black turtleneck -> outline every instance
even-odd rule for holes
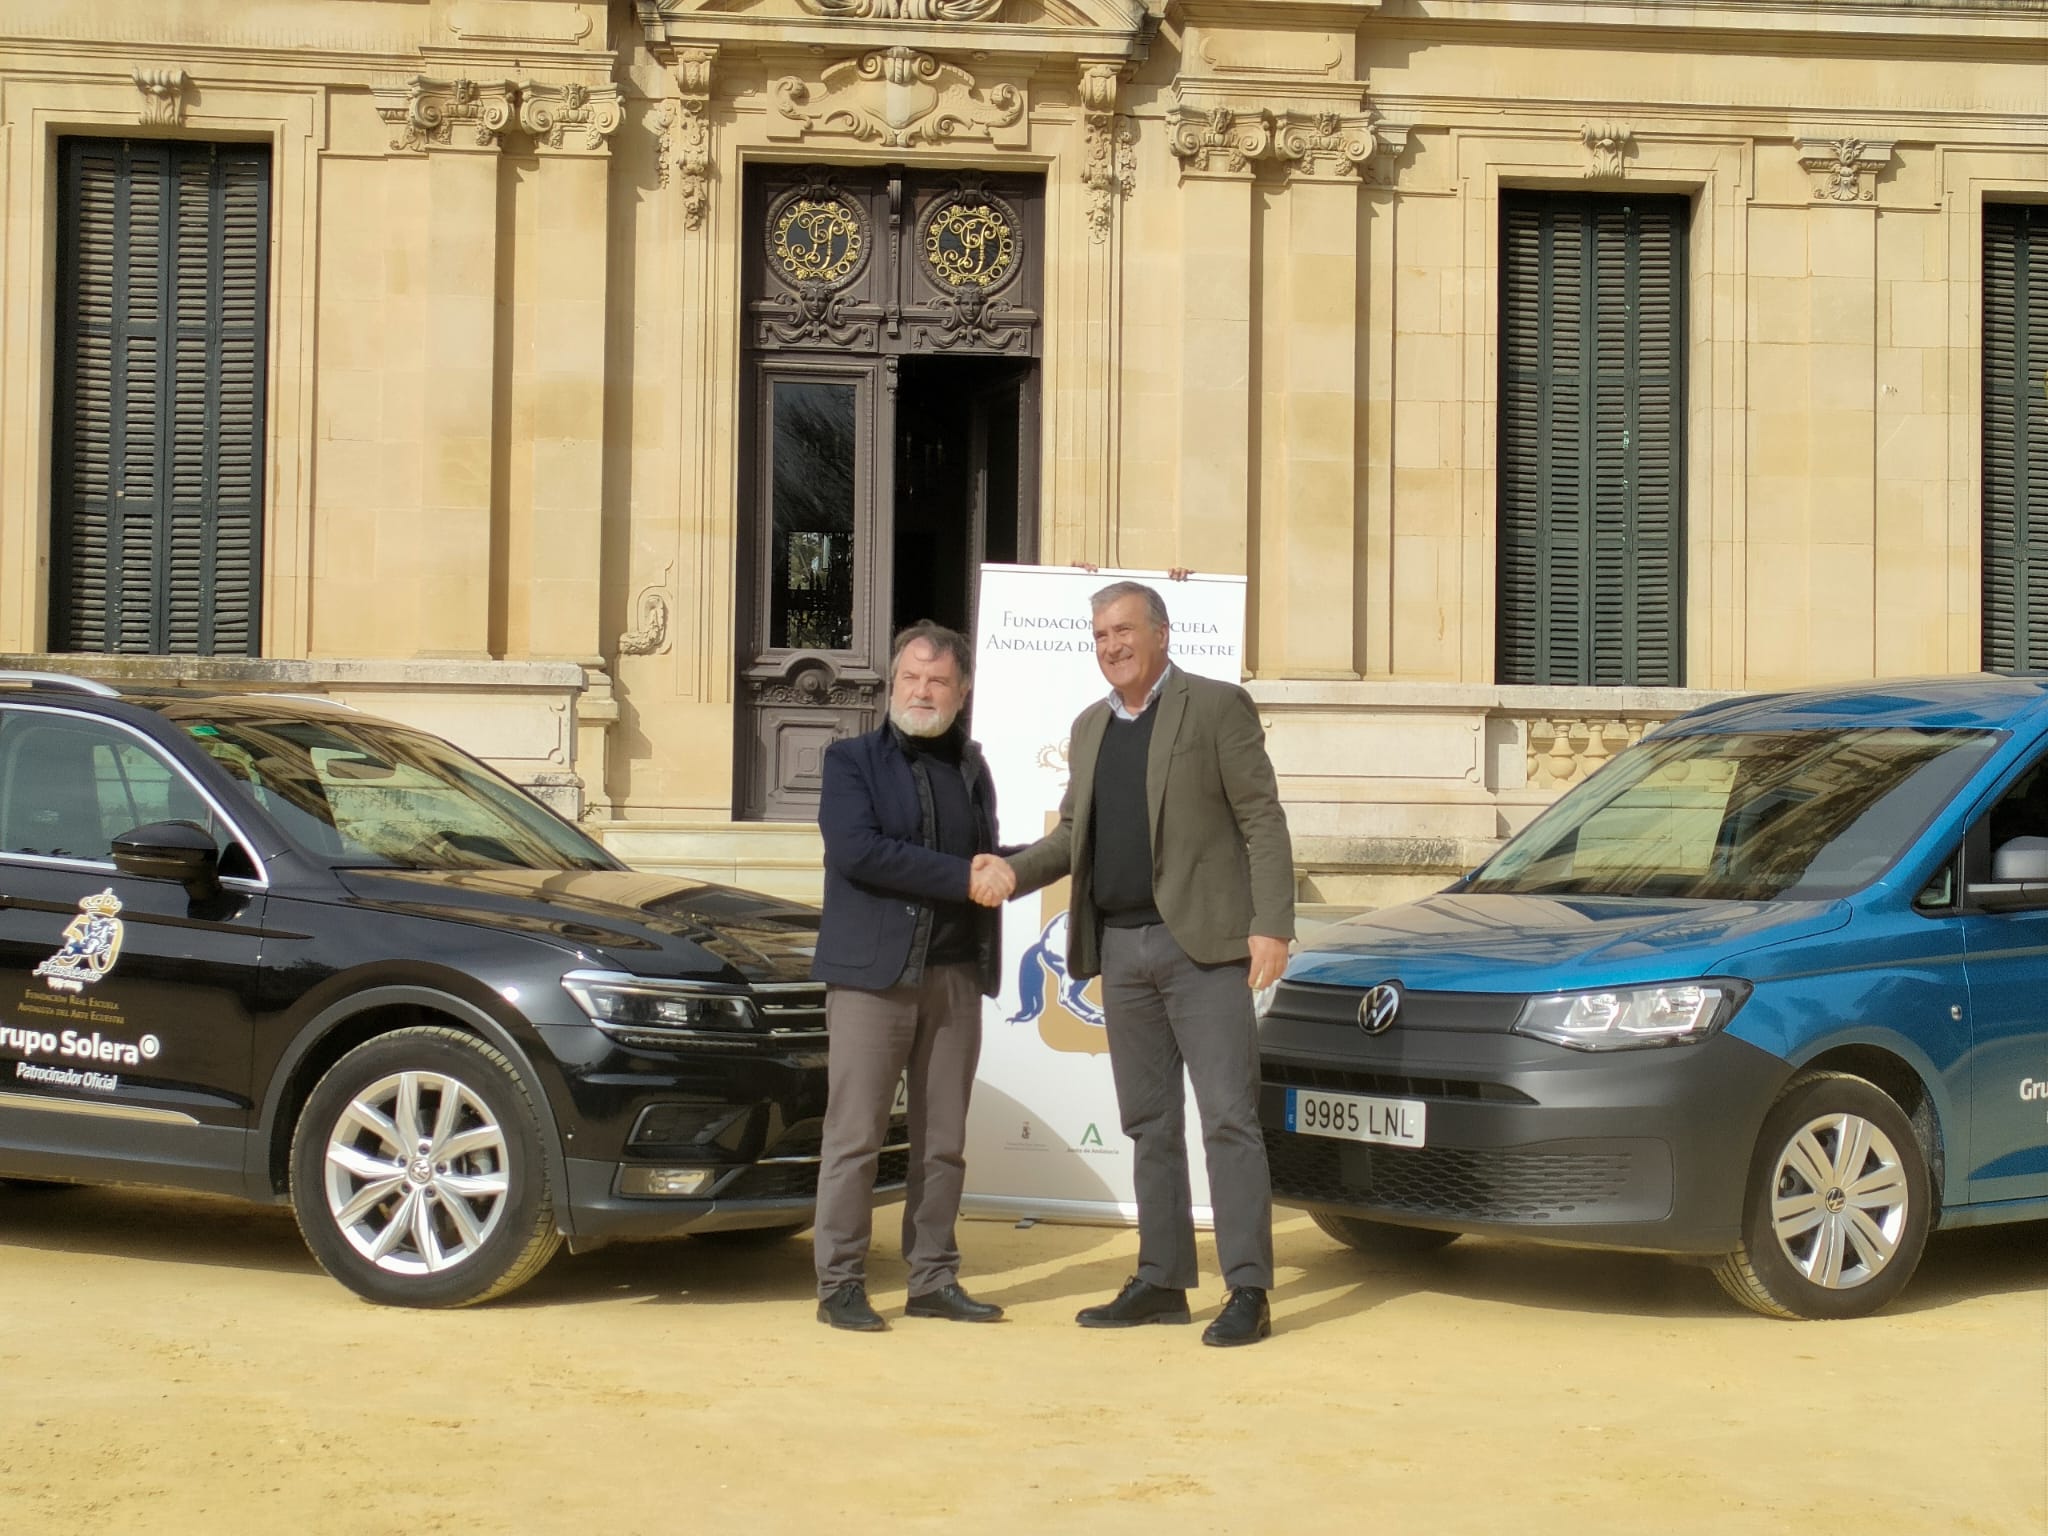
[[[936,851],[970,861],[979,850],[974,809],[961,765],[963,737],[957,724],[939,737],[917,738],[899,732],[899,741],[923,769],[932,794]],[[978,958],[978,931],[975,904],[964,898],[958,902],[933,902],[933,929],[927,952],[927,964],[971,962]]]

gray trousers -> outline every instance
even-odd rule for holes
[[[957,1281],[960,1260],[955,1230],[964,1183],[966,1118],[981,1045],[982,1005],[974,963],[928,966],[921,982],[877,992],[835,985],[827,988],[828,1094],[814,1231],[815,1264],[821,1299],[847,1281],[864,1280],[877,1168],[898,1080],[907,1072],[910,1149],[902,1239],[913,1297]]]
[[[1218,1257],[1226,1285],[1271,1289],[1273,1273],[1271,1184],[1257,1109],[1259,1072],[1252,998],[1246,962],[1203,967],[1188,957],[1164,925],[1103,929],[1103,990],[1112,1070],[1124,1133],[1134,1142],[1134,1178],[1140,1237],[1138,1278],[1156,1286],[1187,1290],[1198,1278],[1185,1128],[1183,1065],[1193,1086],[1205,1145]]]

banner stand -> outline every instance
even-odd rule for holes
[[[1007,904],[1003,913],[1004,977],[1000,995],[985,1003],[983,1045],[968,1127],[965,1214],[1115,1224],[1136,1220],[1129,1145],[1121,1128],[1107,1052],[1099,979],[1078,984],[1065,970],[1068,880]],[[1109,690],[1095,662],[1090,595],[1115,580],[1138,580],[1158,590],[1169,608],[1172,662],[1188,672],[1238,683],[1243,675],[1245,580],[1237,576],[1198,576],[1176,582],[1162,572],[984,565],[980,579],[972,725],[996,784],[1004,846],[1028,845],[1055,824],[1067,784],[1067,738],[1074,716]],[[1187,1124],[1191,1184],[1198,1223],[1209,1224],[1207,1181],[1199,1119],[1189,1090]]]

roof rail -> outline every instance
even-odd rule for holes
[[[101,681],[67,673],[24,670],[0,670],[0,685],[23,685],[33,688],[47,688],[69,690],[107,698],[120,697],[119,690]]]

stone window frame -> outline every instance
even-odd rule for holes
[[[1937,189],[1944,225],[1948,288],[1947,351],[1951,360],[1948,391],[1951,402],[1962,402],[1949,412],[1947,499],[1949,603],[1947,649],[1950,666],[1962,671],[1982,668],[1983,480],[1983,211],[1986,203],[2048,203],[2048,175],[2040,174],[2037,152],[1972,145],[1940,147]]]
[[[1582,126],[1575,121],[1548,132],[1452,129],[1455,182],[1463,188],[1461,267],[1470,277],[1463,295],[1463,440],[1482,445],[1480,462],[1463,465],[1458,676],[1469,683],[1492,680],[1497,662],[1497,474],[1499,415],[1499,205],[1502,188],[1590,193],[1685,195],[1693,202],[1687,242],[1686,497],[1683,675],[1686,689],[1734,687],[1742,669],[1744,586],[1741,553],[1745,507],[1743,371],[1723,363],[1745,346],[1747,326],[1742,304],[1723,302],[1723,285],[1741,280],[1755,145],[1748,137],[1662,129],[1653,120],[1633,122],[1620,176],[1592,175]]]
[[[204,76],[194,85],[190,64],[168,122],[162,94],[143,90],[127,58],[8,79],[0,106],[6,149],[0,172],[9,214],[0,245],[0,319],[19,342],[0,357],[0,548],[12,552],[0,572],[0,653],[40,653],[48,648],[55,382],[59,140],[72,135],[269,144],[272,159],[270,292],[260,646],[263,657],[304,657],[310,639],[309,580],[314,435],[313,354],[320,154],[324,148],[327,87]]]

